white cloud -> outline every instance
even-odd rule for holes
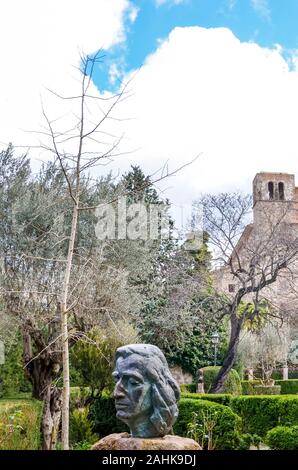
[[[226,28],[210,29],[192,27],[174,29],[169,36],[147,60],[131,84],[135,95],[126,103],[122,116],[135,117],[127,126],[128,145],[132,148],[141,148],[129,160],[140,163],[149,171],[156,170],[168,160],[170,170],[192,159],[202,151],[202,156],[193,164],[174,177],[160,184],[161,188],[171,188],[165,193],[179,204],[188,203],[202,191],[234,190],[239,189],[250,191],[253,177],[258,171],[274,171],[295,173],[298,177],[298,73],[290,71],[278,48],[266,49],[254,43],[241,42]]]
[[[271,13],[268,0],[251,0],[251,3],[252,7],[256,12],[259,15],[265,19],[269,21],[271,18]]]
[[[159,6],[160,6],[167,3],[174,5],[176,5],[184,3],[188,1],[189,0],[155,0],[156,5]]]

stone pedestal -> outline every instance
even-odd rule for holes
[[[114,433],[116,434],[111,434],[103,438],[92,446],[92,450],[201,450],[201,448],[197,442],[191,439],[172,435],[167,435],[163,437],[153,438],[133,438],[127,433]]]

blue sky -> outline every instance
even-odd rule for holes
[[[137,69],[142,66],[148,55],[156,50],[160,41],[166,38],[174,27],[198,26],[207,27],[227,27],[243,42],[257,42],[260,46],[272,48],[278,43],[283,49],[282,54],[287,60],[291,56],[291,52],[298,48],[298,31],[297,27],[298,11],[298,0],[132,0],[131,4],[135,9],[136,17],[131,17],[131,9],[126,13],[125,28],[125,40],[108,50],[104,62],[95,77],[95,82],[100,90],[114,90],[120,82],[111,80],[110,71],[117,67],[120,77],[131,70]],[[185,51],[185,53],[193,53],[193,51]]]

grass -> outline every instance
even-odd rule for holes
[[[37,450],[40,446],[40,425],[42,409],[42,403],[36,400],[26,398],[17,397],[9,399],[0,399],[0,450]]]

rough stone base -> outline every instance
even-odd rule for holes
[[[116,433],[108,435],[93,445],[91,450],[201,450],[199,444],[193,440],[188,438],[183,438],[178,436],[168,435],[158,438],[133,438],[127,432],[123,433]]]

